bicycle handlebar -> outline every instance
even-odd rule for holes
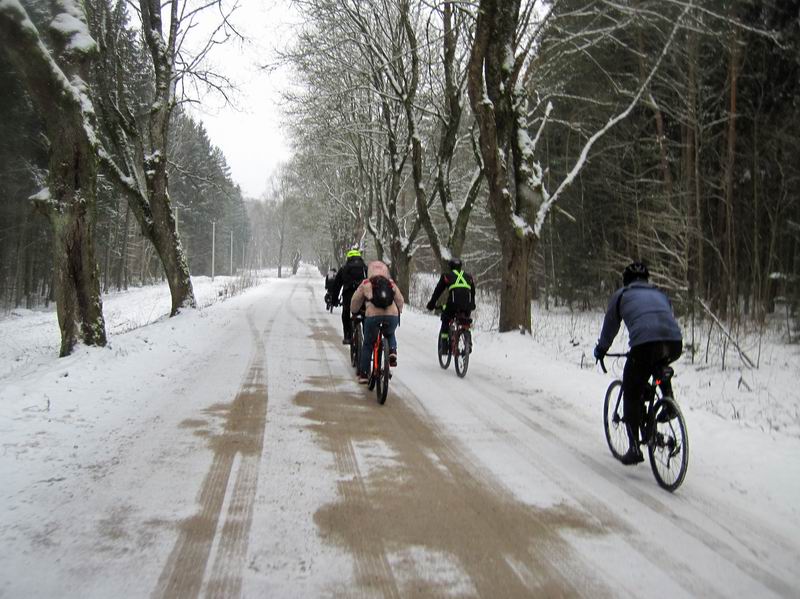
[[[622,357],[626,358],[629,357],[629,353],[607,353],[604,357]],[[608,372],[605,366],[603,357],[595,362],[599,363],[604,374]]]

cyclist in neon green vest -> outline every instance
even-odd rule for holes
[[[448,270],[442,274],[427,305],[427,310],[432,310],[437,306],[437,301],[444,297],[444,302],[442,306],[441,325],[439,337],[439,349],[446,351],[449,332],[449,324],[456,314],[462,314],[466,317],[470,316],[471,311],[475,309],[475,284],[472,276],[468,273],[464,272],[461,260],[453,257],[448,263]]]
[[[342,295],[341,305],[343,306],[342,315],[343,337],[342,344],[349,345],[352,332],[352,322],[349,308],[352,297],[358,287],[367,278],[367,267],[363,260],[359,245],[353,245],[346,255],[346,262],[337,272],[330,290],[331,298],[338,298],[340,291]]]

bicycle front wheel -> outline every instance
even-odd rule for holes
[[[628,452],[630,442],[623,417],[622,386],[622,380],[616,380],[611,383],[606,392],[604,404],[604,429],[607,443],[612,454],[615,458],[619,459]]]
[[[469,360],[471,351],[471,335],[469,331],[465,330],[461,330],[456,335],[455,350],[455,355],[453,356],[455,369],[458,376],[462,378],[466,375],[469,364]]]
[[[389,380],[391,375],[389,359],[389,347],[387,338],[383,338],[379,347],[378,362],[379,368],[379,372],[375,373],[377,382],[376,391],[379,404],[384,404],[388,395]]]
[[[685,477],[688,466],[689,450],[688,437],[685,420],[677,403],[672,397],[666,396],[658,401],[653,410],[653,418],[650,424],[651,432],[648,444],[648,452],[652,471],[656,480],[660,486],[668,491],[673,492],[681,485]]]

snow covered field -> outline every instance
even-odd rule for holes
[[[644,579],[654,596],[796,596],[800,585],[800,440],[799,348],[781,345],[777,337],[763,343],[759,370],[691,364],[686,355],[676,366],[675,390],[688,422],[691,450],[688,479],[674,496],[659,489],[646,465],[626,469],[610,457],[602,431],[602,397],[613,374],[602,375],[588,359],[603,316],[534,311],[534,336],[477,331],[475,352],[466,380],[439,369],[433,351],[438,321],[426,313],[407,311],[399,328],[400,361],[384,408],[355,383],[340,338],[339,315],[324,312],[322,277],[310,269],[289,280],[266,279],[259,285],[223,302],[226,279],[193,279],[201,308],[168,320],[169,299],[165,287],[139,289],[103,298],[111,343],[104,349],[81,348],[73,356],[57,360],[58,337],[54,314],[18,311],[0,323],[0,597],[219,596],[484,596],[587,595],[640,596]]]

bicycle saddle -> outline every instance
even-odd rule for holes
[[[660,365],[656,366],[653,372],[653,377],[658,380],[669,380],[673,377],[674,373],[674,369],[667,365]]]

